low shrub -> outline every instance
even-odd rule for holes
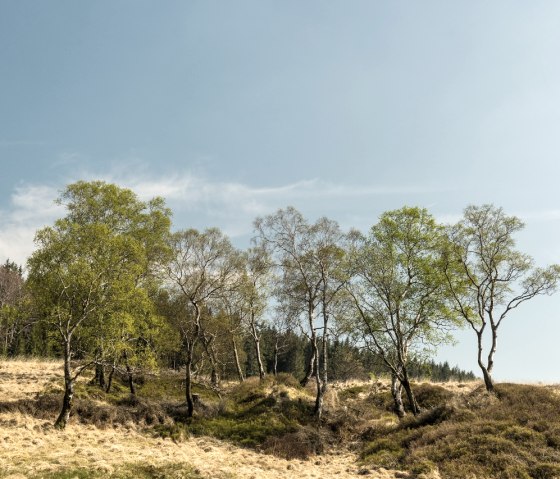
[[[101,479],[105,478],[124,479],[203,479],[200,473],[187,463],[174,463],[172,464],[155,465],[145,464],[126,464],[111,472],[86,468],[67,468],[53,471],[45,472],[30,477],[30,479]]]
[[[362,452],[363,462],[369,465],[406,469],[418,474],[437,469],[442,477],[456,479],[468,477],[502,479],[544,478],[549,479],[560,477],[560,450],[558,446],[560,426],[560,398],[544,388],[506,384],[496,386],[496,395],[492,396],[479,389],[466,396],[462,404],[457,401],[450,401],[451,397],[432,387],[426,389],[426,396],[437,405],[415,417],[409,416],[394,426],[374,427],[364,435],[365,442]]]
[[[262,450],[267,453],[290,460],[295,459],[305,460],[314,455],[323,453],[327,439],[317,428],[308,426],[299,428],[293,432],[289,432],[280,436],[274,436],[266,438],[262,445]]]

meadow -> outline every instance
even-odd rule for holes
[[[172,371],[164,371],[139,380],[137,398],[130,398],[125,382],[116,380],[112,392],[106,393],[89,383],[87,375],[78,385],[74,411],[67,429],[61,431],[52,427],[62,398],[62,367],[60,361],[18,360],[0,362],[0,478],[189,478],[305,478],[366,476],[379,479],[408,478],[432,479],[441,478],[560,478],[560,388],[556,386],[497,384],[496,394],[487,393],[481,382],[451,383],[419,383],[414,385],[422,413],[399,420],[393,412],[388,382],[378,378],[370,381],[335,383],[328,393],[322,422],[318,425],[312,414],[314,396],[312,387],[302,388],[291,375],[268,376],[262,381],[252,377],[242,383],[227,383],[219,390],[212,389],[203,380],[196,382],[197,415],[185,422],[182,374]]]

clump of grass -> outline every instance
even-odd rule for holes
[[[311,426],[297,428],[294,432],[284,434],[281,436],[272,436],[267,438],[262,445],[262,450],[267,453],[287,459],[306,459],[313,455],[324,453],[325,444],[328,440],[324,432]]]
[[[341,390],[338,394],[340,400],[354,399],[358,398],[362,394],[368,392],[370,388],[367,384],[362,385],[355,385]]]
[[[453,397],[453,393],[443,387],[433,384],[427,383],[424,383],[414,386],[414,393],[417,401],[421,409],[428,409],[444,405]]]
[[[287,433],[294,432],[299,427],[296,422],[278,414],[268,414],[264,412],[253,416],[233,415],[226,417],[218,416],[214,418],[206,419],[195,421],[188,427],[189,431],[196,435],[206,435],[230,441],[239,445],[253,448],[264,444],[267,439],[271,437],[280,437]]]
[[[69,468],[38,474],[30,477],[33,479],[99,479],[103,478],[128,479],[203,479],[200,473],[187,463],[174,463],[172,464],[157,465],[143,464],[126,464],[111,472],[97,470],[89,468]]]

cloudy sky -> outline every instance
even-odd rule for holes
[[[63,213],[52,203],[63,186],[78,179],[102,179],[133,188],[141,197],[164,196],[174,212],[174,228],[220,226],[240,248],[248,245],[254,218],[291,204],[311,219],[326,215],[344,226],[367,230],[385,210],[411,205],[426,207],[443,222],[456,221],[467,204],[493,203],[526,221],[526,229],[518,236],[518,245],[541,265],[560,261],[560,196],[558,192],[560,137],[560,3],[552,1],[300,1],[184,1],[100,0],[95,2],[0,0],[0,261],[10,258],[23,264],[33,248],[33,232]],[[503,326],[496,361],[497,379],[559,381],[560,293],[557,297],[538,298],[515,311]],[[459,345],[442,349],[437,357],[476,371],[474,337],[467,331],[458,334]]]

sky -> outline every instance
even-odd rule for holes
[[[74,181],[100,179],[131,188],[143,198],[163,196],[174,212],[174,229],[220,226],[240,249],[249,246],[254,218],[292,204],[311,220],[326,215],[344,227],[367,231],[384,211],[408,205],[426,207],[443,223],[458,221],[466,205],[492,203],[523,219],[527,227],[517,237],[519,249],[533,256],[539,266],[560,262],[560,197],[558,193],[560,137],[560,3],[553,1],[358,1],[189,1],[99,0],[93,3],[70,0],[0,0],[0,262],[8,258],[22,264],[33,250],[33,233],[65,213],[53,202],[64,186]],[[535,298],[511,314],[500,330],[495,372],[497,380],[560,382],[560,295]],[[436,358],[477,372],[475,336],[468,330],[457,332],[458,345],[442,347]]]

